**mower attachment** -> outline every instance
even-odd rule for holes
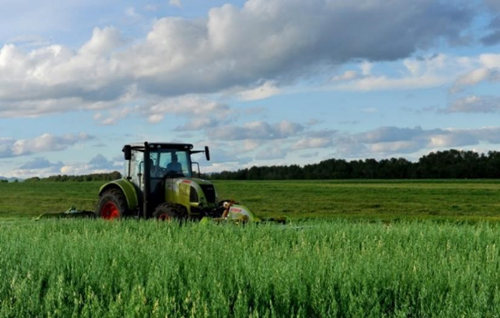
[[[41,219],[54,218],[80,218],[84,217],[91,218],[95,218],[96,216],[94,212],[94,211],[77,210],[74,206],[70,207],[70,208],[63,212],[59,212],[53,213],[50,212],[44,213],[33,219],[37,221]]]

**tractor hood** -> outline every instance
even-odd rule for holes
[[[212,210],[216,208],[218,200],[215,188],[213,184],[210,181],[198,178],[185,178],[182,177],[178,178],[168,178],[166,181],[166,196],[167,202],[173,202],[190,207],[190,215],[195,215],[203,211]]]

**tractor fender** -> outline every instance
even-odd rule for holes
[[[126,199],[127,205],[130,210],[135,209],[138,205],[138,198],[136,190],[134,185],[128,180],[123,178],[109,182],[100,187],[99,192],[99,196],[105,191],[112,188],[120,188],[123,193]]]

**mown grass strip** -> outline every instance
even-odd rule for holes
[[[221,199],[234,199],[243,203],[261,217],[274,217],[285,216],[294,219],[320,218],[337,218],[357,220],[383,220],[387,221],[408,220],[446,220],[463,222],[500,221],[500,180],[451,180],[447,181],[439,180],[343,180],[309,181],[215,181],[217,190]],[[35,216],[45,212],[62,212],[73,206],[82,210],[94,210],[97,202],[97,192],[102,182],[35,182],[33,183],[0,183],[0,218],[11,217]]]

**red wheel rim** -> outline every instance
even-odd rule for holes
[[[166,213],[163,213],[159,215],[158,218],[158,219],[162,221],[166,221],[171,220],[171,216]]]
[[[118,208],[114,202],[108,202],[104,204],[102,208],[101,207],[100,215],[102,218],[110,220],[115,219],[120,217],[120,214]]]

